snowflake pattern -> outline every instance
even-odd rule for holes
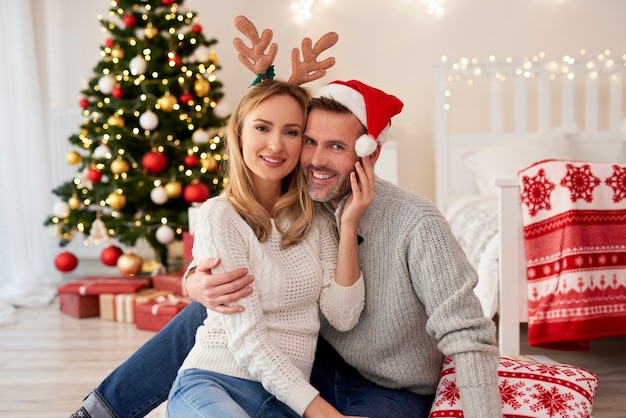
[[[626,198],[626,167],[621,167],[617,165],[613,165],[613,175],[605,179],[605,184],[610,187],[613,191],[613,202],[617,203]]]
[[[454,381],[446,379],[442,379],[439,385],[438,394],[439,398],[435,405],[439,406],[445,404],[453,406],[460,400],[460,393],[458,388]]]
[[[588,418],[591,416],[592,404],[598,381],[597,376],[586,370],[572,366],[530,362],[508,357],[500,357],[498,372],[499,379],[498,386],[500,393],[504,417]],[[444,360],[442,373],[437,389],[436,397],[428,418],[440,418],[463,417],[459,389],[456,384],[455,368],[451,357],[447,356]]]
[[[551,210],[550,196],[557,186],[546,178],[545,169],[540,169],[535,177],[525,176],[522,177],[522,191],[521,195],[522,203],[528,207],[529,215],[532,217],[536,215],[540,209]]]
[[[574,396],[570,393],[565,393],[561,391],[555,386],[548,388],[546,388],[538,384],[533,386],[537,391],[531,395],[537,402],[531,406],[531,410],[534,412],[545,410],[546,417],[558,417],[567,418],[574,409],[570,402],[574,400]]]
[[[570,193],[570,200],[575,203],[578,199],[582,199],[586,202],[591,203],[593,200],[593,189],[601,184],[601,180],[592,174],[590,164],[584,164],[578,167],[570,163],[566,163],[566,175],[560,181],[561,186],[569,189]]]
[[[522,382],[518,382],[513,384],[507,379],[503,379],[500,383],[499,388],[503,405],[509,405],[512,409],[516,410],[520,409],[523,405],[518,401],[524,398],[524,394],[523,389],[527,386]]]

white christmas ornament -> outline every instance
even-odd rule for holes
[[[197,62],[204,63],[208,62],[210,58],[210,50],[207,46],[201,45],[196,48],[193,54],[193,57]]]
[[[129,66],[130,70],[133,75],[145,74],[147,67],[147,63],[143,57],[139,55],[130,60]]]
[[[53,209],[53,211],[54,215],[60,218],[64,218],[68,217],[70,213],[70,209],[68,203],[64,201],[58,201],[54,204]]]
[[[150,195],[152,201],[156,204],[161,205],[167,202],[168,200],[168,196],[166,191],[164,187],[160,186],[158,186],[151,190]]]
[[[159,120],[157,115],[153,111],[148,110],[140,116],[139,121],[141,127],[146,130],[153,130],[157,128],[159,124]]]
[[[197,129],[192,135],[192,141],[197,144],[204,144],[208,143],[210,139],[210,135],[209,134],[206,130],[202,129]]]
[[[94,157],[97,159],[110,159],[111,157],[111,151],[109,147],[103,144],[97,147],[94,151]]]
[[[115,79],[110,75],[105,75],[99,79],[98,84],[99,89],[101,93],[106,94],[110,94],[115,86]]]
[[[174,230],[170,227],[166,225],[161,225],[156,231],[156,238],[159,243],[164,244],[168,244],[172,242],[174,240],[175,236]]]
[[[216,105],[214,109],[214,111],[215,115],[219,118],[224,118],[230,115],[230,105],[223,101],[222,101]]]

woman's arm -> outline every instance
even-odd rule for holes
[[[358,225],[361,217],[374,197],[375,189],[375,177],[372,163],[369,157],[365,157],[363,165],[356,163],[356,171],[350,175],[352,192],[342,209],[340,223],[339,242],[335,260],[331,266],[328,261],[335,259],[329,252],[330,245],[328,241],[329,237],[335,238],[329,221],[323,227],[320,241],[321,257],[325,272],[325,278],[320,301],[320,307],[325,317],[333,327],[340,331],[346,331],[351,329],[357,324],[364,306],[365,290],[364,282],[360,270],[358,252]],[[335,269],[333,283],[328,278],[328,272]]]

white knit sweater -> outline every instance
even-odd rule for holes
[[[197,329],[195,345],[180,369],[201,368],[232,376],[261,382],[264,388],[301,415],[318,392],[309,382],[320,324],[319,315],[320,308],[330,323],[339,330],[349,330],[357,323],[364,304],[364,283],[362,277],[351,287],[342,287],[333,282],[337,256],[337,241],[334,225],[323,217],[317,216],[311,231],[303,242],[283,250],[279,248],[281,237],[275,226],[268,241],[260,243],[251,229],[222,195],[208,200],[199,210],[195,231],[193,253],[193,260],[219,256],[222,261],[215,273],[246,267],[255,278],[252,295],[238,302],[246,308],[241,314],[224,315],[208,310],[204,325]]]

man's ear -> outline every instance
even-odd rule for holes
[[[369,156],[371,159],[372,165],[375,165],[380,155],[382,144],[381,145],[378,141],[377,144],[375,151]]]

